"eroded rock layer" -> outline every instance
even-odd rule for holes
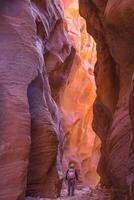
[[[134,6],[132,0],[115,0],[79,0],[81,15],[87,20],[87,30],[94,38],[97,44],[97,62],[95,68],[95,74],[97,89],[97,98],[94,105],[94,113],[93,128],[102,141],[101,153],[101,157],[98,169],[98,171],[101,176],[101,183],[106,186],[109,187],[113,186],[116,192],[115,199],[122,199],[128,198],[129,200],[134,198],[133,194],[133,185],[134,175],[133,168],[134,164],[133,155],[133,133],[132,129],[133,125],[133,81],[131,86],[131,84],[134,67],[133,57],[134,45],[133,39],[134,33],[133,28],[134,30]],[[129,97],[130,91],[130,86],[131,88],[131,98]]]
[[[44,47],[44,56],[45,62],[47,69],[48,75],[53,97],[54,97],[57,103],[59,99],[59,90],[63,87],[66,82],[71,69],[72,64],[74,55],[75,55],[75,50],[72,45],[69,39],[68,34],[64,27],[64,14],[62,5],[60,0],[56,0],[56,1],[51,0],[43,1],[33,0],[34,4],[33,6],[36,17],[37,28],[39,36],[42,38]]]
[[[58,109],[55,103],[52,98],[50,89],[49,82],[50,81],[53,96],[57,100],[58,93],[59,87],[63,87],[62,86],[66,80],[71,67],[71,64],[68,70],[68,58],[70,64],[72,62],[73,58],[74,51],[69,41],[67,33],[64,28],[63,19],[63,11],[61,6],[60,1],[38,1],[34,0],[33,3],[33,9],[34,17],[36,22],[38,39],[37,44],[39,49],[43,54],[45,62],[46,69],[42,70],[43,74],[38,77],[29,87],[28,93],[30,100],[30,105],[32,116],[32,124],[33,140],[31,152],[29,173],[28,178],[28,184],[27,195],[33,195],[45,197],[53,197],[59,195],[62,181],[59,181],[58,172],[60,175],[61,180],[62,178],[61,160],[63,151],[64,137],[63,131],[61,127],[60,114]],[[57,152],[57,142],[55,139],[54,134],[56,134],[60,142],[58,150],[59,154],[56,160]],[[46,98],[45,102],[42,101],[43,97],[44,94]],[[40,92],[36,89],[40,87]],[[48,80],[49,75],[49,81]]]
[[[62,111],[63,115],[63,120],[64,128],[66,135],[66,139],[64,155],[64,162],[65,170],[67,166],[68,168],[68,163],[70,160],[74,160],[80,170],[82,176],[82,180],[87,184],[96,184],[98,181],[98,177],[96,173],[96,167],[98,162],[99,154],[99,139],[94,133],[91,126],[93,117],[92,110],[96,94],[95,91],[95,86],[93,72],[94,64],[96,61],[96,48],[95,43],[91,36],[87,33],[85,20],[79,15],[78,1],[72,0],[73,1],[64,0],[65,24],[66,29],[68,32],[73,45],[76,50],[76,53],[73,64],[72,69],[67,82],[64,88],[60,92],[60,107]]]
[[[30,147],[31,139],[30,132],[31,124],[30,119],[29,106],[27,96],[27,88],[31,81],[38,75],[37,66],[39,65],[38,58],[38,54],[36,50],[35,41],[36,35],[36,31],[29,1],[14,1],[13,2],[9,1],[1,1],[0,4],[0,49],[0,76],[1,74],[0,83],[0,94],[0,111],[1,115],[0,126],[0,180],[1,178],[0,187],[0,200],[11,200],[24,199],[27,177],[28,159]]]
[[[60,2],[59,0],[53,1],[33,1],[33,6],[29,0],[22,1],[20,0],[7,1],[0,1],[0,53],[0,76],[1,74],[0,83],[0,110],[1,114],[0,127],[0,179],[2,180],[0,184],[0,200],[24,200],[25,194],[34,197],[55,197],[59,195],[60,191],[62,177],[61,170],[61,162],[63,138],[63,132],[61,125],[59,110],[51,95],[47,71],[49,68],[57,66],[54,64],[48,66],[46,54],[49,50],[55,55],[57,59],[61,60],[63,66],[67,58],[71,55],[72,47],[68,39],[63,26],[63,13]],[[44,56],[47,64],[47,69],[44,60]]]

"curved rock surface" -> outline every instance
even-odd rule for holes
[[[45,62],[47,69],[49,77],[50,85],[52,90],[52,94],[54,98],[58,104],[64,114],[63,119],[65,126],[65,131],[70,132],[72,126],[73,131],[71,131],[69,139],[67,134],[67,141],[65,147],[70,150],[65,151],[65,164],[69,160],[75,155],[75,159],[79,160],[79,166],[81,166],[82,175],[84,180],[89,183],[97,183],[98,177],[96,174],[96,165],[98,158],[99,152],[99,143],[97,138],[94,134],[91,128],[92,114],[92,106],[95,96],[95,89],[93,73],[93,64],[96,58],[95,45],[92,38],[87,34],[85,21],[80,16],[78,10],[78,1],[77,3],[74,1],[70,4],[74,6],[77,5],[76,10],[75,8],[73,13],[70,9],[74,8],[70,6],[67,10],[70,2],[64,1],[64,10],[66,15],[64,21],[63,18],[64,14],[62,10],[61,5],[57,6],[59,1],[55,1],[55,3],[50,1],[45,1],[45,9],[44,6],[44,1],[41,2],[34,0],[33,10],[34,10],[36,21],[38,34],[42,39],[45,45],[44,54]],[[68,123],[68,118],[70,115],[70,109],[72,109],[72,115],[76,115],[76,118]],[[78,90],[76,86],[83,83],[83,90],[81,93],[77,93]],[[75,127],[75,122],[80,118],[80,123],[84,125],[81,130],[77,130],[80,125],[79,122]],[[74,103],[78,98],[78,105],[74,107]],[[69,140],[74,145],[68,146]],[[82,147],[86,144],[86,149]],[[75,57],[75,48],[77,53]],[[68,98],[68,96],[72,96],[72,98]],[[67,32],[68,32],[70,36],[69,38]],[[90,58],[87,56],[91,54]],[[81,141],[77,143],[78,139]],[[56,11],[55,8],[59,8]],[[77,28],[77,22],[79,25]],[[71,84],[66,83],[67,81]],[[75,16],[73,20],[71,19]],[[92,91],[89,93],[90,89]],[[72,95],[75,93],[77,95]],[[85,107],[83,110],[83,105]]]
[[[60,0],[52,1],[54,0],[41,1],[37,0],[33,0],[34,4],[33,7],[36,17],[37,28],[39,36],[42,38],[44,47],[44,56],[45,62],[47,69],[50,84],[52,92],[52,95],[56,101],[57,103],[59,99],[59,90],[63,87],[66,82],[71,69],[72,64],[75,53],[75,50],[72,45],[68,36],[68,34],[66,30],[65,31],[64,18],[64,13],[62,5]]]
[[[38,58],[38,54],[36,50],[35,42],[36,36],[36,31],[29,1],[14,0],[13,2],[9,1],[1,1],[0,4],[0,49],[0,76],[1,74],[0,83],[0,110],[1,114],[0,127],[1,131],[0,132],[0,179],[2,180],[0,184],[0,200],[11,200],[24,199],[27,178],[28,158],[30,149],[31,137],[31,124],[30,119],[29,106],[27,96],[27,90],[28,86],[31,82],[38,74],[37,67],[39,64]]]
[[[86,19],[88,32],[94,37],[97,44],[97,62],[95,68],[95,75],[97,87],[97,98],[94,107],[94,117],[93,126],[95,131],[100,137],[102,141],[102,145],[101,149],[102,155],[99,165],[98,170],[101,177],[101,183],[108,187],[114,186],[116,192],[115,199],[122,199],[128,198],[129,200],[134,198],[132,193],[134,176],[133,169],[134,164],[133,157],[133,133],[132,129],[133,125],[133,81],[132,83],[131,96],[129,97],[134,66],[133,55],[134,43],[132,39],[134,35],[134,26],[133,22],[134,18],[134,6],[132,0],[115,0],[94,0],[90,1],[86,0],[79,0],[80,6],[80,14]]]
[[[0,126],[1,130],[0,143],[0,150],[1,154],[0,159],[0,176],[1,180],[0,187],[0,200],[24,200],[25,193],[36,198],[37,196],[54,198],[59,195],[62,180],[61,161],[63,146],[63,133],[59,111],[57,106],[52,97],[48,79],[47,69],[52,67],[53,64],[48,66],[48,61],[45,55],[50,51],[60,60],[63,65],[67,58],[71,55],[72,47],[68,39],[63,26],[63,13],[60,2],[59,0],[53,1],[33,1],[34,4],[31,7],[31,2],[28,0],[23,1],[19,0],[10,1],[6,1],[0,2],[0,40],[1,44],[0,49],[0,60],[1,88],[0,107],[1,115]],[[45,57],[47,68],[44,62]]]
[[[43,51],[46,69],[41,69],[41,72],[37,79],[33,81],[29,87],[28,93],[30,101],[29,101],[32,118],[32,125],[33,141],[31,150],[30,165],[29,169],[28,182],[27,195],[31,196],[54,197],[59,196],[62,182],[62,175],[61,162],[63,150],[64,138],[64,134],[61,126],[60,113],[58,108],[53,100],[51,96],[51,89],[50,91],[49,80],[52,89],[52,94],[57,101],[58,95],[58,90],[64,83],[69,72],[67,65],[68,64],[67,60],[73,57],[72,48],[68,38],[67,33],[64,28],[63,19],[63,11],[61,6],[60,1],[42,1],[40,2],[35,0],[33,3],[33,10],[37,28],[37,34],[39,37],[37,45],[41,48],[40,52]],[[58,150],[59,154],[56,160],[57,153],[57,149],[58,145],[55,137],[55,133],[56,134],[60,142]],[[43,102],[43,95],[45,95],[45,102]],[[61,180],[59,182],[59,174]],[[48,82],[48,75],[50,77]],[[51,82],[53,77],[53,83]],[[58,83],[59,85],[55,84]]]
[[[73,65],[68,79],[66,84],[63,89],[60,90],[60,99],[59,103],[63,114],[63,119],[64,129],[66,134],[66,138],[64,156],[64,162],[65,170],[68,166],[68,162],[71,160],[75,160],[80,170],[82,179],[85,183],[89,185],[93,185],[98,182],[99,178],[96,172],[96,168],[100,154],[99,150],[100,145],[98,137],[93,132],[91,125],[93,117],[93,104],[96,95],[95,90],[95,85],[93,73],[94,64],[96,61],[96,48],[95,43],[92,37],[87,33],[85,20],[79,15],[78,1],[72,0],[73,1],[64,0],[65,24],[70,37],[71,42],[76,50],[76,56],[75,54]]]

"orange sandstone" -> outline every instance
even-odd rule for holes
[[[63,114],[63,118],[64,128],[66,133],[66,137],[64,157],[64,164],[67,165],[67,163],[70,159],[74,159],[78,164],[79,168],[80,168],[83,181],[88,184],[96,184],[99,178],[96,172],[96,167],[98,162],[99,156],[99,149],[100,143],[98,137],[94,133],[92,129],[92,125],[93,113],[92,109],[93,105],[96,95],[95,90],[95,86],[93,72],[94,65],[96,61],[96,48],[95,43],[91,36],[87,33],[85,20],[79,15],[78,6],[78,1],[68,1],[64,0],[65,20],[65,25],[68,32],[73,45],[76,50],[76,54],[71,72],[68,81],[65,86],[60,93],[60,106]]]

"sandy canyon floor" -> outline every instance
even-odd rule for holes
[[[57,198],[57,200],[112,200],[112,196],[110,191],[105,189],[101,190],[103,189],[90,189],[90,188],[79,185],[78,185],[76,190],[75,192],[75,196],[71,197],[68,197],[67,194],[67,189],[63,189],[61,193],[61,197]],[[30,198],[26,198],[26,200],[50,200],[52,199],[44,198],[32,198],[28,197]]]

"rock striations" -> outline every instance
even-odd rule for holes
[[[60,91],[60,107],[62,111],[63,115],[63,119],[64,129],[66,134],[66,138],[64,156],[64,162],[65,170],[68,165],[68,161],[73,159],[77,163],[81,173],[82,179],[85,183],[89,185],[93,185],[97,183],[99,178],[96,172],[96,167],[98,162],[100,151],[100,143],[98,138],[92,129],[91,125],[93,117],[93,103],[95,99],[96,95],[95,90],[95,84],[93,72],[94,65],[96,61],[96,46],[94,41],[92,37],[87,33],[86,28],[86,23],[84,19],[79,15],[78,1],[74,0],[63,0],[64,5],[65,17],[65,21],[66,29],[68,32],[73,45],[76,50],[76,53],[70,75],[66,84]]]
[[[64,128],[67,137],[65,149],[65,159],[70,159],[74,155],[83,172],[83,179],[88,183],[96,182],[97,178],[95,170],[95,166],[97,162],[99,146],[98,137],[94,135],[94,130],[101,140],[101,156],[98,168],[98,172],[101,178],[101,185],[104,186],[106,191],[114,191],[115,195],[114,200],[134,200],[134,146],[134,80],[133,76],[134,64],[134,6],[132,0],[79,0],[80,8],[80,14],[86,19],[87,25],[87,30],[94,38],[97,45],[97,60],[94,71],[97,90],[97,98],[94,90],[95,88],[93,72],[93,67],[95,60],[95,46],[92,38],[87,34],[84,20],[79,15],[75,0],[63,0],[65,8],[66,14],[65,20],[61,0],[11,0],[0,1],[0,76],[0,114],[0,196],[0,200],[24,200],[25,196],[28,198],[55,198],[59,196],[62,184],[63,177],[61,164],[63,151],[64,137],[64,132],[62,128],[62,122],[64,122]],[[89,125],[93,119],[93,131]],[[59,106],[62,111],[63,116],[59,110]],[[94,101],[93,114],[92,107]]]
[[[114,199],[123,200],[126,198],[130,200],[134,199],[133,189],[134,183],[134,151],[133,145],[134,141],[133,138],[134,130],[133,97],[133,83],[132,79],[134,68],[134,44],[133,40],[134,34],[134,5],[132,0],[89,0],[79,0],[81,15],[86,19],[88,32],[93,36],[97,44],[97,62],[95,68],[95,76],[97,88],[97,97],[94,106],[94,115],[93,126],[94,130],[101,139],[102,143],[101,150],[101,159],[98,167],[98,171],[101,177],[101,183],[107,187],[114,187],[116,195]]]
[[[61,122],[59,110],[52,97],[48,79],[48,74],[52,88],[58,90],[59,84],[64,83],[69,72],[71,64],[67,64],[72,62],[75,51],[70,43],[66,32],[63,25],[63,11],[59,0],[52,1],[48,0],[36,1],[31,2],[28,0],[21,1],[21,0],[6,1],[0,1],[0,52],[0,72],[1,76],[0,81],[0,110],[1,114],[0,127],[0,179],[2,180],[0,184],[0,200],[24,200],[25,192],[27,196],[55,197],[59,195],[62,180],[61,165],[61,160],[63,148],[63,131],[61,126]],[[53,81],[57,84],[52,84],[52,75]],[[53,91],[53,96],[56,96]],[[53,87],[56,85],[56,89]]]

